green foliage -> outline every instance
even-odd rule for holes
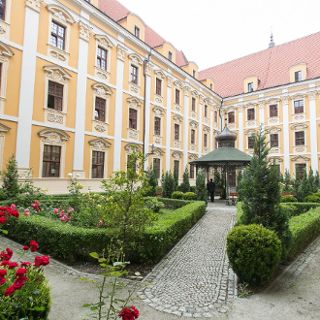
[[[16,195],[20,193],[20,189],[18,180],[19,178],[18,174],[17,163],[13,155],[9,160],[7,165],[6,170],[2,175],[3,182],[2,187],[2,192],[3,199],[14,199]]]
[[[82,195],[81,191],[83,188],[83,187],[77,180],[77,178],[73,177],[72,176],[70,184],[68,187],[69,194],[70,196],[69,200],[69,204],[74,210],[78,212],[80,210],[82,203]]]
[[[283,178],[283,188],[282,192],[292,192],[293,190],[293,183],[292,179],[288,170],[286,170]]]
[[[70,224],[66,224],[38,215],[33,215],[29,217],[22,216],[18,219],[10,222],[5,226],[9,231],[9,237],[19,242],[24,243],[30,239],[34,239],[41,244],[42,251],[47,253],[53,257],[71,263],[77,261],[87,261],[90,253],[94,251],[101,252],[111,243],[117,239],[118,235],[118,229],[102,228],[87,228],[74,226]],[[159,214],[159,219],[151,226],[147,227],[140,237],[139,241],[131,252],[130,257],[130,262],[158,262],[177,242],[204,214],[206,207],[204,202],[190,202],[182,200],[166,199],[160,199],[162,202],[181,207],[171,213]]]
[[[107,223],[109,227],[119,229],[119,238],[121,239],[126,257],[128,258],[136,243],[147,226],[152,224],[156,217],[152,211],[145,206],[145,197],[149,190],[144,171],[143,172],[144,159],[143,155],[135,152],[130,155],[127,172],[121,171],[115,172],[112,178],[107,181],[103,181],[103,185],[108,197],[108,219]]]
[[[302,214],[312,209],[320,206],[320,203],[304,202],[296,202],[294,203],[281,203],[280,206],[280,210],[290,218],[294,216]]]
[[[290,240],[290,234],[288,226],[288,217],[279,209],[280,197],[280,193],[278,175],[276,168],[274,166],[270,165],[267,158],[269,150],[267,146],[265,135],[261,129],[259,133],[255,138],[254,153],[250,163],[244,171],[239,188],[239,191],[242,203],[243,214],[241,218],[241,223],[246,224],[260,224],[267,228],[276,232],[281,240],[283,245],[284,250],[289,246]],[[285,251],[283,253],[285,256]]]
[[[282,250],[280,241],[276,234],[272,231],[259,225],[252,224],[254,225],[238,226],[232,229],[227,238],[227,252],[231,266],[242,282],[246,282],[253,286],[261,286],[269,281],[280,263],[281,254]]]
[[[188,167],[186,167],[183,175],[183,182],[181,184],[179,188],[183,193],[189,192],[190,191],[189,174]]]
[[[292,236],[292,244],[287,257],[292,258],[299,253],[314,239],[319,236],[320,232],[320,208],[316,208],[307,212],[294,217],[290,219],[289,225]]]
[[[201,201],[206,201],[207,203],[208,196],[208,192],[206,186],[205,176],[203,171],[204,170],[200,169],[197,174],[196,181],[196,191],[197,199]]]
[[[222,169],[218,169],[214,171],[214,172],[215,192],[219,192],[220,194],[220,198],[222,199],[226,199],[225,181],[225,177],[224,173]],[[242,180],[242,177],[241,178]]]
[[[304,200],[306,202],[316,202],[320,203],[320,194],[318,193],[314,193],[312,194],[311,194],[305,197]]]
[[[297,198],[296,198],[292,195],[283,195],[282,197],[281,195],[280,202],[298,202]]]
[[[39,272],[38,268],[29,266],[27,275],[28,279],[22,288],[18,290],[10,297],[6,297],[2,294],[7,287],[7,284],[0,286],[0,320],[15,319],[47,319],[50,308],[50,290],[46,279],[42,272]],[[7,283],[13,283],[15,278],[15,269],[8,269],[7,279]]]
[[[153,212],[157,213],[162,209],[165,207],[164,203],[160,201],[156,198],[147,198],[145,204],[148,209],[149,209]]]
[[[183,200],[191,200],[189,201],[195,200],[197,199],[197,195],[193,192],[186,192],[183,196]]]
[[[171,172],[169,171],[166,172],[166,173],[162,175],[162,193],[163,197],[168,198],[170,198],[172,193],[175,191],[176,183],[174,178]]]
[[[156,196],[157,194],[158,181],[155,170],[151,168],[150,168],[146,175],[147,185],[149,186],[149,190],[147,193],[148,196]]]
[[[159,198],[159,201],[163,202],[166,208],[173,209],[181,208],[191,202],[189,201],[177,199],[167,198]]]
[[[184,193],[180,191],[174,191],[171,196],[171,198],[176,199],[183,199]]]

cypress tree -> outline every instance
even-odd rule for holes
[[[183,192],[189,192],[190,190],[189,176],[188,167],[186,166],[183,176],[183,181],[181,185],[180,186],[180,190]]]
[[[9,160],[7,165],[6,170],[3,174],[3,179],[2,192],[5,198],[8,199],[12,199],[16,197],[19,194],[20,190],[18,179],[19,178],[18,174],[17,163],[13,155]]]

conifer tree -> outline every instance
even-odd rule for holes
[[[196,180],[196,191],[197,199],[199,200],[206,201],[207,203],[208,197],[208,192],[206,186],[205,176],[203,170],[199,169],[201,170],[198,170]]]
[[[2,176],[3,176],[2,192],[5,198],[8,199],[12,199],[16,197],[19,194],[20,190],[18,179],[19,178],[18,174],[17,163],[13,155],[11,157],[8,162],[6,169]]]
[[[151,196],[155,196],[156,194],[156,189],[158,185],[158,181],[155,170],[151,168],[150,168],[148,172],[147,173],[147,179],[146,179],[149,186],[149,190],[148,195]]]
[[[166,173],[162,175],[162,181],[163,197],[168,198],[170,198],[172,193],[175,191],[175,180],[171,172],[169,171],[166,172]]]
[[[183,176],[183,181],[181,185],[180,186],[180,191],[185,192],[189,192],[190,190],[189,176],[188,167],[186,166]]]

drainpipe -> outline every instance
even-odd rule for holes
[[[146,156],[145,147],[146,133],[145,129],[146,125],[146,107],[147,109],[146,100],[146,94],[147,96],[146,87],[147,83],[146,79],[147,75],[146,68],[147,70],[147,65],[150,60],[150,58],[152,54],[152,49],[150,49],[148,56],[143,62],[143,67],[144,85],[144,100],[143,109],[144,107],[143,113],[144,111],[143,120],[143,153],[145,158]]]
[[[222,125],[222,118],[221,111],[223,103],[223,99],[222,97],[221,103],[219,108],[219,112],[220,122],[221,132],[223,130]]]

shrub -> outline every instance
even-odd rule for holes
[[[195,200],[197,199],[197,195],[193,192],[187,192],[183,195],[183,199],[186,200]]]
[[[20,189],[18,181],[19,177],[18,174],[17,163],[13,155],[11,157],[8,162],[6,169],[2,176],[3,181],[2,190],[2,194],[4,197],[4,199],[11,199],[15,198],[16,195],[20,193]]]
[[[163,193],[162,187],[161,186],[157,186],[155,192],[155,194],[157,197],[161,197]]]
[[[296,198],[292,195],[282,195],[280,199],[280,202],[298,202],[297,198]]]
[[[294,203],[284,203],[280,204],[280,210],[285,211],[289,218],[294,216],[302,214],[312,209],[320,206],[320,203],[304,202],[298,202]]]
[[[165,207],[164,203],[160,201],[156,198],[147,198],[145,204],[147,208],[156,213],[157,213],[162,209]]]
[[[307,202],[313,202],[318,203],[316,202],[320,203],[320,197],[318,193],[314,193],[314,194],[309,195],[305,197],[304,201]]]
[[[149,189],[147,193],[148,196],[156,196],[157,189],[158,185],[158,181],[155,170],[151,168],[150,168],[146,175],[147,182],[149,187]]]
[[[203,170],[200,169],[197,174],[196,181],[196,191],[197,199],[202,201],[206,201],[207,203],[208,197],[208,192],[206,186],[205,180],[205,176]]]
[[[307,212],[294,217],[290,219],[289,224],[290,230],[292,234],[292,244],[289,251],[288,256],[289,258],[293,258],[297,254],[301,252],[306,246],[320,234],[320,208],[316,208]]]
[[[281,243],[275,232],[267,229],[259,225],[247,225],[245,226],[238,226],[233,228],[228,235],[227,240],[227,253],[232,267],[236,274],[239,276],[240,280],[248,283],[252,286],[260,286],[269,281],[280,263],[281,253],[282,252]]]
[[[183,181],[179,187],[179,190],[185,193],[190,191],[189,174],[188,167],[186,166],[183,176]]]
[[[176,199],[183,199],[184,193],[180,191],[174,191],[171,196],[171,198]]]
[[[170,198],[172,193],[175,191],[175,180],[173,176],[170,171],[168,171],[163,175],[162,176],[162,193],[163,197]]]
[[[165,198],[159,198],[159,201],[163,202],[166,208],[171,209],[176,209],[184,206],[191,202],[190,201],[177,199]]]

